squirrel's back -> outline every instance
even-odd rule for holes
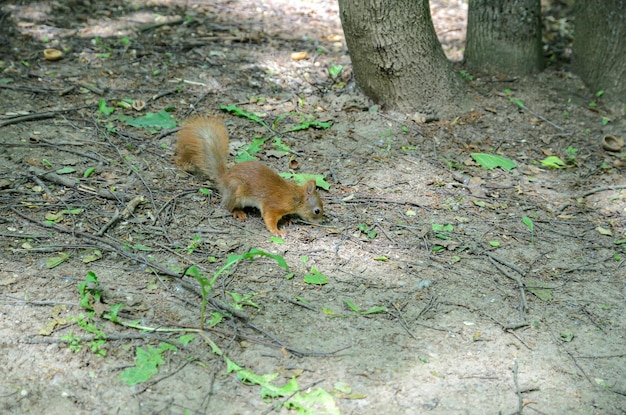
[[[222,181],[227,172],[226,162],[229,150],[228,139],[228,133],[221,118],[197,116],[186,121],[179,132],[175,152],[175,163],[182,169],[191,173],[204,175],[218,182]]]

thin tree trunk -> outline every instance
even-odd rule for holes
[[[602,1],[594,0],[592,1],[577,1],[574,11],[574,40],[572,62],[573,69],[594,93],[603,89],[605,100],[626,103],[626,0],[612,0]]]
[[[390,108],[412,113],[417,112],[429,116],[442,116],[459,114],[470,108],[464,85],[445,56],[435,33],[430,14],[428,0],[339,0],[340,15],[357,83],[364,93],[376,102]]]
[[[469,70],[488,73],[498,73],[510,75],[525,75],[541,71],[543,67],[542,38],[541,27],[541,9],[540,0],[470,0],[468,11],[468,23],[465,56],[465,63]]]

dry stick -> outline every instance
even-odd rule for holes
[[[78,107],[45,112],[25,115],[11,118],[0,121],[0,127],[20,123],[26,121],[45,119],[52,118],[62,113],[76,111],[81,109],[90,108],[96,108],[96,103],[91,105],[86,105]]]
[[[52,118],[58,115],[58,112],[46,112],[42,113],[31,114],[12,118],[6,120],[0,121],[0,127],[20,123],[26,121],[38,120]]]
[[[44,182],[35,175],[31,175],[31,179],[38,185],[42,188],[51,200],[56,200],[56,199],[52,193],[52,192]]]
[[[56,143],[43,139],[38,140],[42,142],[48,147],[52,147],[59,151],[61,151],[81,156],[82,157],[88,158],[103,164],[110,164],[106,160],[78,151],[66,148],[66,146],[72,145],[76,146],[79,145],[83,145],[86,143],[69,143],[65,142],[61,143]]]
[[[182,280],[182,276],[168,269],[163,267],[155,262],[147,260],[137,255],[130,253],[119,247],[119,244],[110,241],[104,238],[74,229],[69,229],[55,224],[45,225],[41,224],[39,221],[24,214],[12,207],[8,208],[19,216],[28,221],[47,229],[53,229],[60,232],[92,240],[108,247],[112,251],[133,261],[146,265],[151,268],[156,270],[165,275],[180,279]]]
[[[513,264],[501,258],[490,252],[485,252],[486,255],[503,265],[504,265],[510,268],[515,271],[522,276],[525,276],[525,272]]]
[[[73,179],[64,177],[53,172],[47,172],[41,169],[32,166],[29,170],[38,176],[42,178],[63,186],[76,189],[76,190],[96,195],[107,199],[119,201],[119,200],[128,202],[132,200],[135,196],[130,195],[122,192],[117,192],[106,189],[96,189],[79,184]]]
[[[178,344],[171,340],[160,336],[156,336],[152,333],[148,332],[147,333],[125,334],[106,334],[106,340],[121,341],[119,340],[150,339],[154,339],[174,345]],[[19,341],[28,344],[46,344],[69,343],[70,339],[52,338],[43,338],[31,336],[27,336]],[[74,336],[73,339],[76,339],[82,342],[89,342],[97,339],[95,335],[89,335],[87,336]]]
[[[583,198],[591,195],[597,193],[609,190],[613,190],[626,189],[626,185],[615,185],[613,186],[605,186],[592,189],[581,194],[576,197],[579,198]]]
[[[519,385],[518,376],[518,362],[516,358],[514,361],[513,378],[517,395],[518,397],[518,409],[516,413],[521,415],[523,411],[523,400],[521,390]]]
[[[129,218],[135,210],[138,205],[145,202],[145,198],[140,195],[132,199],[121,212],[117,212],[110,221],[105,224],[96,234],[96,236],[101,236],[108,230],[113,226],[117,224],[120,220]]]
[[[527,308],[527,304],[525,296],[524,285],[519,277],[510,273],[505,269],[495,260],[490,256],[488,258],[497,269],[507,277],[515,281],[518,285],[520,292],[520,317],[523,322],[525,319],[525,312]]]
[[[406,321],[403,316],[402,312],[401,311],[396,305],[396,304],[392,302],[391,304],[393,308],[397,311],[398,315],[393,317],[397,317],[400,322],[401,325],[405,330],[410,337],[414,339],[417,339],[410,330]],[[390,313],[389,314],[393,316],[393,315],[394,314]]]
[[[564,131],[566,130],[562,127],[552,122],[546,118],[534,112],[524,105],[522,108],[534,116],[558,129],[559,130]]]
[[[426,208],[426,207],[415,202],[407,201],[399,201],[386,199],[376,198],[357,198],[359,199],[354,198],[354,199],[341,200],[341,203],[369,203],[376,202],[392,204],[397,204],[414,206],[422,208]]]

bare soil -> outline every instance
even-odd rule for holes
[[[257,374],[277,374],[274,384],[282,386],[294,377],[303,393],[323,388],[342,414],[626,414],[626,220],[624,152],[606,152],[600,143],[605,135],[624,136],[624,113],[611,113],[580,81],[561,60],[536,76],[526,78],[482,77],[476,74],[468,84],[476,109],[458,118],[424,123],[416,116],[376,110],[355,86],[335,2],[322,0],[249,3],[237,0],[200,3],[95,1],[3,2],[0,23],[0,202],[0,414],[254,414],[290,412],[280,405],[291,396],[262,400],[260,387],[241,382],[209,345],[213,342],[230,360]],[[155,131],[131,126],[115,116],[123,114],[134,118],[166,109],[179,122],[194,113],[222,114],[236,148],[258,137],[278,137],[292,149],[288,156],[275,151],[269,139],[258,157],[277,170],[323,174],[332,187],[322,193],[327,217],[320,227],[293,218],[280,224],[288,231],[283,245],[272,241],[257,212],[241,223],[219,206],[219,195],[197,192],[212,185],[177,170],[172,162],[175,128]],[[180,274],[193,263],[210,278],[232,254],[245,253],[253,247],[285,257],[293,279],[269,257],[241,262],[218,277],[206,313],[220,312],[224,321],[200,333],[186,346],[178,342],[182,329],[198,329],[201,301],[199,283]],[[462,57],[466,4],[432,2],[433,17],[446,51],[453,60]],[[97,276],[102,296],[91,322],[107,335],[99,354],[91,350],[93,336],[71,319],[88,312],[80,306],[79,285],[91,270]],[[150,380],[130,387],[119,376],[133,364],[137,347],[157,346],[161,343],[176,345]],[[482,169],[471,157],[472,153],[498,154],[518,164],[512,171]],[[118,318],[162,331],[142,331],[102,318],[113,304],[124,304]],[[233,105],[260,116],[272,129],[220,109],[220,105]],[[142,102],[108,116],[97,109],[101,99],[110,107],[126,98]],[[328,130],[312,128],[281,134],[307,118],[333,123]],[[303,278],[313,267],[329,279],[326,285],[307,284]],[[567,165],[555,170],[540,163],[549,156],[559,156]],[[45,61],[44,48],[64,50],[63,60]],[[118,221],[112,221],[139,195],[145,200]],[[235,311],[233,292],[254,302]],[[328,76],[331,65],[345,65],[337,80]],[[302,413],[331,414],[332,408],[318,406]],[[70,333],[80,341],[72,352],[66,339]],[[309,55],[298,61],[291,54],[304,51]],[[434,232],[433,225],[450,225]]]

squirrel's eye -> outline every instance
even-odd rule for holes
[[[319,208],[315,208],[314,210],[314,214],[317,215],[321,214],[320,213],[320,209]]]

